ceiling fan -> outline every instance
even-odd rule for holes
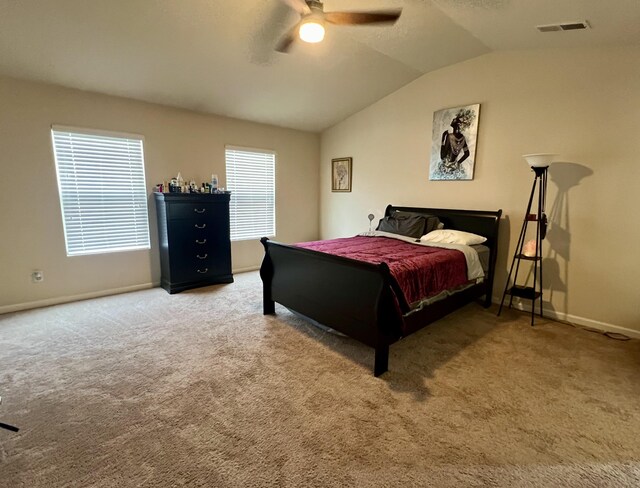
[[[319,0],[281,0],[300,15],[301,20],[282,37],[276,46],[276,51],[286,53],[298,35],[302,41],[313,43],[321,42],[324,37],[324,23],[340,25],[353,25],[395,23],[401,14],[402,8],[379,11],[353,12],[324,12],[323,3]]]

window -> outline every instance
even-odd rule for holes
[[[54,155],[57,172],[67,254],[69,256],[150,248],[146,189],[145,184],[143,152],[143,142],[141,136],[113,134],[77,129],[70,129],[53,126],[52,131]]]
[[[275,153],[271,151],[255,149],[249,149],[226,146],[226,171],[227,189],[231,191],[230,216],[231,240],[235,241],[259,238],[264,236],[270,237],[275,235]]]

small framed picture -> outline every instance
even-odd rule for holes
[[[332,192],[351,192],[352,182],[352,157],[340,158],[332,159]]]

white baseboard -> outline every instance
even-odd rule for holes
[[[4,306],[0,306],[0,315],[8,313],[89,299],[148,289],[160,286],[160,282],[156,283],[148,283],[86,293],[82,294],[59,297]],[[599,330],[603,332],[610,332],[622,334],[634,338],[640,338],[640,331],[608,323],[548,309],[543,307],[543,314],[547,317],[592,329]],[[517,310],[528,312],[532,311],[530,305],[516,299],[513,305]],[[258,270],[260,266],[254,266],[242,268],[234,269],[232,273],[240,273]],[[494,296],[492,300],[494,304],[500,305],[501,297]]]
[[[13,312],[50,306],[65,303],[119,294],[147,289],[159,286],[161,284],[160,283],[148,283],[92,292],[75,295],[65,296],[35,301],[4,306],[0,306],[0,315]]]
[[[547,317],[556,320],[573,324],[587,328],[597,330],[603,332],[611,332],[625,335],[632,338],[640,338],[640,331],[608,323],[582,317],[562,312],[556,311],[543,307],[543,314]],[[530,302],[526,303],[520,300],[514,299],[513,308],[530,313],[531,309]],[[493,297],[493,303],[500,305],[501,298]]]
[[[251,267],[247,267],[234,269],[232,271],[234,274],[247,272],[259,270],[260,268],[260,266],[249,266]]]
[[[113,295],[142,290],[160,286],[160,282],[155,283],[148,283],[86,293],[82,294],[58,297],[3,306],[0,306],[0,315],[20,311],[44,307],[77,301]],[[261,266],[253,266],[251,267],[239,268],[232,271],[234,273],[240,273],[258,270]]]

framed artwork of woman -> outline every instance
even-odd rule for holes
[[[432,144],[429,176],[429,180],[473,180],[480,104],[464,106],[440,110],[434,113],[432,136]]]

